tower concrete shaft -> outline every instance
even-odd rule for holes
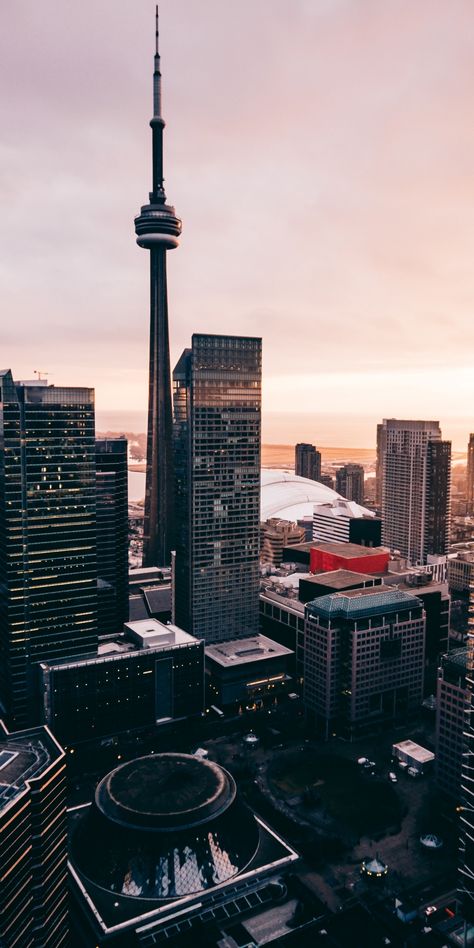
[[[163,174],[163,132],[165,125],[161,112],[161,74],[158,36],[158,6],[156,12],[156,43],[153,80],[153,114],[150,124],[152,131],[152,190],[149,195],[149,204],[142,207],[140,213],[135,219],[135,231],[138,245],[150,251],[150,338],[149,385],[143,565],[169,565],[172,544],[173,494],[171,386],[167,295],[166,252],[178,246],[178,239],[181,232],[181,222],[176,216],[174,208],[166,203]]]

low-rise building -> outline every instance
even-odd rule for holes
[[[277,518],[271,518],[260,525],[260,559],[261,563],[267,563],[277,567],[282,563],[283,549],[299,544],[305,541],[305,531],[303,527],[299,526],[295,523]]]
[[[400,762],[417,771],[417,773],[422,774],[431,767],[435,758],[435,754],[412,740],[408,739],[392,745],[392,757]]]
[[[313,540],[320,542],[351,542],[370,547],[378,547],[381,542],[381,532],[382,522],[374,513],[354,502],[341,498],[325,503],[315,504],[313,510]]]
[[[260,707],[291,692],[293,680],[288,671],[288,663],[293,654],[291,650],[260,634],[246,639],[217,643],[206,647],[205,655],[208,702],[220,708],[238,709],[240,705],[244,708]]]
[[[203,713],[204,704],[204,660],[203,643],[174,625],[166,625],[152,619],[126,623],[123,634],[100,640],[97,654],[87,658],[59,663],[42,663],[40,667],[42,680],[44,720],[64,744],[69,745],[151,727],[157,724]]]
[[[304,641],[304,699],[309,719],[326,740],[333,732],[348,737],[371,730],[390,720],[402,719],[419,708],[423,697],[425,614],[422,602],[416,596],[382,586],[371,589],[355,589],[322,597],[306,605]]]

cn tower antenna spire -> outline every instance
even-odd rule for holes
[[[177,217],[174,207],[168,205],[164,189],[163,166],[163,131],[165,126],[161,105],[161,67],[160,63],[158,6],[156,6],[153,87],[153,115],[150,122],[152,133],[152,165],[153,181],[148,204],[144,205],[135,219],[135,230],[138,245],[148,250],[150,255],[150,347],[146,482],[144,520],[144,546],[143,565],[148,566],[165,566],[170,564],[170,553],[173,548],[173,476],[171,384],[167,292],[166,261],[167,251],[177,247],[182,223]]]
[[[153,88],[154,92],[153,101],[153,118],[161,118],[161,72],[159,46],[159,12],[158,5],[156,5],[155,32],[155,47],[154,70],[154,79]]]

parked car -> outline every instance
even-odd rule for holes
[[[398,781],[398,779],[395,773],[393,772],[389,772],[388,775],[389,780],[393,783],[399,782]]]
[[[414,778],[421,776],[420,772],[415,768],[413,767],[408,767],[407,771],[408,775]]]

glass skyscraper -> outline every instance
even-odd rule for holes
[[[0,702],[10,726],[19,728],[36,723],[35,699],[36,665],[40,661],[90,653],[97,644],[97,590],[95,484],[94,396],[93,389],[56,387],[43,382],[14,383],[10,370],[0,372]]]
[[[207,643],[228,640],[255,634],[258,630],[261,402],[261,339],[218,335],[194,334],[191,348],[184,351],[174,371],[174,436],[176,487],[175,509],[176,517],[175,618],[178,625]]]
[[[98,611],[98,627],[100,635],[120,633],[129,617],[128,581],[128,480],[127,461],[128,443],[125,438],[96,439],[96,492],[97,535]]]

